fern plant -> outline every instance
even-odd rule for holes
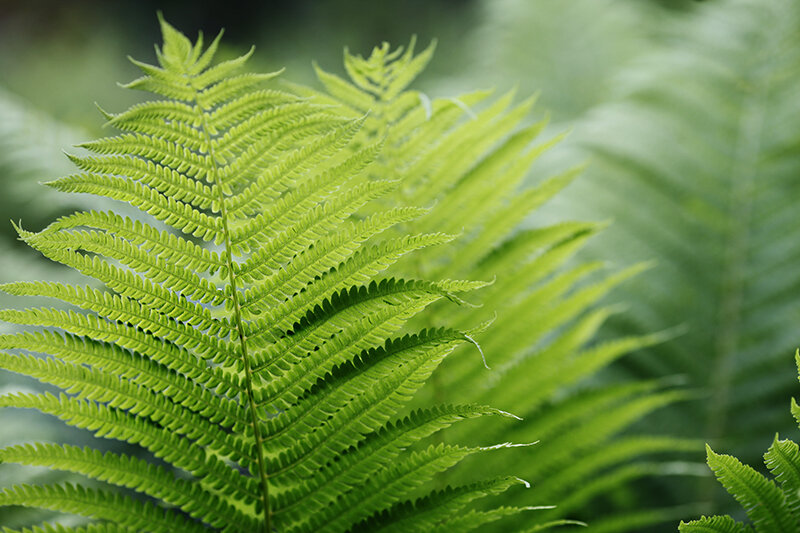
[[[415,443],[459,420],[506,412],[475,404],[440,405],[407,411],[404,407],[446,355],[475,336],[485,325],[403,331],[404,324],[437,300],[463,303],[456,294],[486,286],[486,281],[374,279],[407,252],[451,241],[452,236],[438,231],[377,238],[378,233],[426,214],[423,208],[396,207],[357,218],[358,209],[398,186],[394,181],[361,179],[380,150],[380,142],[352,147],[365,119],[345,120],[328,108],[261,85],[278,74],[236,74],[251,54],[213,65],[220,35],[204,50],[202,35],[194,44],[161,19],[164,44],[157,52],[159,66],[133,61],[145,74],[126,86],[160,96],[107,119],[121,134],[81,145],[94,156],[70,158],[81,171],[50,183],[57,191],[94,194],[131,204],[150,217],[145,223],[111,211],[84,211],[60,218],[36,234],[17,227],[21,239],[46,256],[95,280],[86,286],[53,282],[15,282],[1,286],[10,295],[52,297],[74,308],[63,310],[44,307],[0,310],[0,319],[38,329],[0,336],[0,366],[62,389],[63,393],[16,393],[0,396],[0,406],[39,410],[101,437],[138,445],[137,456],[42,441],[0,448],[0,461],[74,472],[102,483],[19,485],[0,490],[0,505],[37,507],[87,517],[87,522],[57,531],[440,531],[469,530],[520,511],[512,506],[462,512],[473,499],[504,491],[521,480],[508,475],[430,491],[425,482],[471,454],[510,445],[486,447]],[[31,531],[52,531],[51,526],[35,526]]]
[[[774,481],[729,455],[717,454],[707,445],[708,464],[721,484],[741,504],[752,524],[747,525],[726,515],[706,517],[679,525],[680,533],[744,533],[748,532],[765,533],[800,533],[800,448],[797,443],[787,439],[781,439],[777,433],[772,444],[764,456],[764,462],[774,477]],[[800,405],[792,399],[791,410],[796,422],[800,425]],[[794,357],[800,374],[800,350]]]
[[[794,201],[800,194],[797,124],[800,110],[794,93],[800,70],[800,10],[797,2],[774,0],[761,3],[730,0],[704,3],[670,29],[672,47],[654,51],[624,78],[618,99],[595,109],[575,126],[576,145],[585,147],[577,157],[592,157],[590,174],[562,197],[561,209],[584,216],[615,217],[615,225],[587,247],[589,257],[606,257],[610,248],[622,260],[651,257],[658,265],[620,289],[632,312],[612,318],[608,332],[644,332],[683,323],[688,331],[671,342],[654,346],[635,358],[626,358],[627,375],[639,378],[680,374],[706,395],[662,414],[656,423],[676,433],[703,438],[714,449],[726,448],[750,464],[757,462],[765,445],[760,436],[776,430],[789,431],[782,402],[794,385],[790,365],[783,354],[795,347],[797,318],[800,314],[795,264],[800,248]],[[691,488],[678,486],[670,498],[711,503],[705,512],[718,512],[729,501],[712,480],[704,477]]]
[[[471,432],[503,439],[510,435],[523,442],[539,440],[518,472],[536,484],[534,503],[556,505],[551,511],[519,517],[518,528],[578,514],[599,530],[621,531],[683,516],[670,509],[638,509],[629,513],[608,513],[608,502],[597,501],[610,491],[622,490],[636,479],[660,472],[681,472],[686,468],[637,459],[669,452],[694,450],[699,442],[655,435],[617,437],[638,419],[684,397],[685,393],[659,381],[583,389],[576,385],[626,353],[663,340],[668,334],[623,337],[603,344],[589,343],[608,316],[615,312],[613,306],[594,306],[610,290],[643,269],[641,264],[611,275],[600,275],[601,262],[569,264],[570,259],[604,224],[568,221],[545,227],[529,227],[525,218],[573,181],[581,166],[531,186],[523,183],[533,163],[563,136],[535,143],[547,123],[546,119],[526,125],[534,99],[513,106],[513,92],[492,100],[490,91],[480,91],[453,98],[431,99],[407,87],[429,62],[434,45],[415,55],[413,39],[407,49],[391,50],[386,43],[366,58],[345,52],[344,62],[350,81],[316,67],[325,92],[293,85],[294,92],[333,107],[350,119],[369,113],[353,147],[385,139],[385,146],[368,175],[373,181],[394,177],[401,181],[400,188],[384,199],[382,210],[399,205],[434,206],[428,214],[400,225],[400,231],[421,232],[444,231],[460,236],[450,247],[427,249],[399,261],[391,270],[398,275],[469,278],[495,281],[474,297],[481,309],[430,307],[416,319],[420,326],[443,322],[460,330],[476,315],[495,322],[490,329],[475,336],[485,353],[490,372],[465,357],[448,359],[426,387],[426,399],[449,398],[492,403],[524,417],[522,424],[483,423],[479,426],[452,428],[444,435],[458,441],[469,438]],[[506,459],[498,455],[470,468],[493,473],[508,468]],[[520,493],[504,495],[509,504],[519,504]]]

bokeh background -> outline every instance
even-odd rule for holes
[[[79,0],[62,2],[0,0],[0,282],[68,275],[42,261],[17,241],[9,220],[21,220],[26,228],[39,229],[55,216],[89,204],[90,200],[53,195],[38,183],[71,171],[63,152],[79,141],[104,134],[97,106],[119,112],[142,96],[116,86],[138,76],[126,55],[151,62],[159,36],[156,11],[192,38],[199,31],[210,37],[225,27],[225,56],[234,56],[255,45],[254,70],[286,69],[285,78],[314,85],[313,60],[330,72],[342,73],[342,49],[365,55],[384,40],[399,46],[415,35],[422,46],[437,39],[435,58],[414,86],[434,98],[494,86],[500,93],[515,87],[520,99],[539,92],[536,115],[551,117],[546,136],[569,130],[570,136],[537,164],[532,181],[576,163],[590,162],[581,178],[528,222],[532,225],[572,219],[612,221],[612,225],[574,260],[602,259],[615,268],[652,260],[655,266],[608,297],[626,309],[610,321],[600,338],[672,330],[673,340],[629,356],[593,380],[664,379],[682,383],[697,398],[649,416],[635,427],[710,441],[716,450],[735,454],[757,466],[773,435],[798,437],[788,410],[789,397],[798,392],[792,354],[800,342],[800,276],[794,272],[800,255],[800,227],[795,207],[800,195],[800,97],[800,13],[790,0],[410,0],[402,3],[357,0],[238,3]],[[672,462],[676,480],[651,482],[652,497],[688,519],[700,512],[733,512],[731,502],[702,469],[703,450],[688,460]],[[0,412],[0,444],[65,431],[42,418]],[[652,505],[646,494],[620,490],[603,505]],[[30,386],[7,374],[0,374],[0,389]],[[4,469],[5,482],[24,473]],[[20,304],[0,296],[3,307]],[[674,522],[662,525],[664,531],[675,530]]]

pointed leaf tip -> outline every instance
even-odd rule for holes
[[[478,350],[481,356],[484,366],[487,370],[491,370],[487,363],[485,355],[482,349],[479,344],[474,338],[467,334],[463,334],[464,338],[475,346]]]
[[[514,478],[521,484],[524,485],[526,489],[532,488],[531,487],[531,483],[521,478],[517,477]]]

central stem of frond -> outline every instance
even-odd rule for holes
[[[264,533],[271,533],[271,511],[269,499],[269,482],[263,450],[263,439],[252,384],[252,372],[248,355],[246,339],[243,322],[236,277],[232,255],[229,226],[223,189],[205,113],[201,111],[202,119],[202,131],[207,145],[220,208],[225,251],[224,252],[227,267],[234,313],[234,319],[239,339],[245,376],[247,400],[255,442],[255,447],[261,490],[262,503],[264,515],[263,528]],[[200,108],[196,98],[195,105]]]

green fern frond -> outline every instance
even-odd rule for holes
[[[0,506],[27,506],[83,516],[86,523],[75,527],[38,525],[28,531],[185,531],[264,532],[348,531],[381,526],[388,530],[436,530],[459,518],[475,499],[503,492],[519,480],[504,476],[430,492],[428,481],[467,457],[515,445],[470,446],[418,443],[461,420],[509,413],[477,404],[428,406],[409,411],[411,400],[445,358],[483,328],[465,320],[461,327],[413,329],[413,318],[435,302],[470,305],[458,296],[491,284],[481,280],[375,277],[411,252],[452,241],[454,236],[438,230],[407,232],[396,230],[430,213],[420,206],[379,209],[368,205],[399,186],[397,179],[368,179],[383,147],[379,139],[361,144],[370,116],[341,117],[336,110],[261,85],[278,74],[238,73],[251,54],[213,64],[220,35],[204,50],[201,36],[194,44],[160,18],[164,44],[156,50],[158,66],[132,61],[144,75],[125,86],[162,96],[106,118],[121,134],[80,145],[92,155],[69,156],[79,172],[49,183],[58,191],[86,193],[131,204],[140,211],[135,218],[109,211],[85,211],[61,218],[35,234],[16,226],[20,238],[47,257],[93,279],[92,285],[36,281],[7,283],[0,288],[12,296],[53,298],[60,306],[0,310],[1,321],[42,329],[0,335],[0,367],[61,389],[59,393],[18,391],[0,395],[0,407],[37,410],[102,438],[125,442],[139,455],[68,444],[37,442],[0,447],[0,462],[47,468],[82,475],[84,483],[26,484],[0,488]],[[428,60],[409,51],[382,91],[393,99]],[[523,511],[524,507],[482,510],[464,530]],[[492,137],[502,136],[523,114],[518,110],[494,124]],[[351,61],[348,68],[371,84],[370,64]],[[481,146],[475,131],[459,134]],[[499,107],[480,120],[492,122]]]
[[[115,492],[85,488],[77,485],[63,484],[64,485],[18,486],[0,491],[0,504],[5,505],[25,505],[67,512],[104,520],[115,522],[122,526],[141,531],[167,532],[174,531],[204,531],[199,525],[194,524],[178,515],[157,507],[149,502],[143,503]]]
[[[451,525],[452,518],[466,505],[475,499],[490,494],[497,494],[505,491],[511,486],[522,482],[515,478],[498,478],[468,485],[438,491],[412,503],[403,503],[392,508],[357,525],[355,530],[370,531],[393,531],[397,532],[408,531],[430,531],[438,525],[443,523]]]
[[[682,533],[688,532],[743,531],[800,533],[800,454],[797,443],[789,440],[782,440],[776,435],[770,448],[764,455],[764,461],[775,478],[774,481],[730,455],[717,454],[707,445],[708,464],[719,482],[739,503],[747,514],[752,526],[737,522],[729,516],[706,517],[687,523],[681,522],[679,528]],[[800,350],[795,357],[799,375],[800,373]]]
[[[417,56],[409,55],[408,49],[391,52],[387,44],[376,48],[368,59],[344,53],[349,81],[314,66],[325,92],[292,85],[295,94],[335,110],[349,120],[369,112],[355,140],[355,147],[383,141],[383,149],[367,173],[370,180],[398,179],[399,185],[381,200],[386,209],[406,204],[430,207],[428,212],[397,227],[400,231],[423,234],[443,232],[457,236],[448,248],[428,248],[400,259],[391,271],[403,277],[469,278],[493,280],[472,299],[483,308],[444,310],[436,302],[413,322],[423,325],[442,322],[457,330],[467,329],[476,315],[494,323],[475,336],[493,371],[487,372],[467,358],[448,358],[426,388],[427,398],[454,397],[473,402],[501,405],[527,419],[512,432],[520,443],[556,435],[538,431],[537,417],[549,418],[540,408],[546,404],[554,419],[569,420],[552,446],[533,450],[521,474],[537,482],[571,465],[588,451],[572,444],[586,441],[588,434],[575,430],[582,423],[599,431],[590,437],[608,461],[587,462],[560,488],[544,488],[537,502],[556,504],[594,477],[599,477],[633,458],[666,451],[687,451],[699,443],[669,439],[661,441],[665,448],[649,448],[640,440],[641,449],[626,456],[614,456],[615,435],[656,409],[687,397],[683,394],[651,387],[619,400],[615,408],[569,418],[574,402],[591,402],[592,394],[564,394],[578,383],[631,351],[666,340],[667,334],[627,337],[591,346],[592,337],[615,309],[596,306],[611,290],[648,266],[642,264],[601,278],[601,263],[567,264],[603,224],[568,222],[536,229],[527,228],[526,217],[574,181],[582,165],[531,186],[524,183],[529,170],[542,154],[563,139],[563,134],[538,142],[548,119],[532,122],[528,119],[535,97],[514,105],[513,91],[493,100],[486,91],[431,102],[421,93],[405,89],[428,61],[430,48]],[[530,520],[544,523],[568,515],[570,509],[558,504],[556,510],[519,516],[518,528]],[[499,440],[507,438],[509,428],[487,418],[480,431]],[[490,473],[502,469],[502,463],[489,458],[479,467]],[[455,426],[445,436],[459,441],[471,435]],[[524,506],[525,501],[507,496],[507,505]],[[551,400],[561,394],[560,403]]]
[[[800,516],[793,515],[785,507],[785,497],[777,485],[753,469],[743,464],[733,457],[714,453],[712,449],[707,446],[708,463],[718,480],[739,502],[748,514],[755,528],[762,531],[794,531],[800,523]]]
[[[800,452],[796,443],[788,439],[782,440],[776,435],[772,445],[764,456],[765,463],[786,494],[787,501],[794,512],[800,514]]]
[[[77,527],[68,527],[57,524],[53,525],[49,524],[42,526],[35,526],[30,528],[14,529],[3,526],[2,533],[134,533],[135,530],[124,526],[106,523]]]
[[[191,516],[221,528],[225,525],[230,516],[238,516],[238,520],[250,524],[253,529],[257,528],[257,521],[253,518],[235,510],[224,498],[186,480],[178,478],[164,467],[154,465],[143,460],[90,449],[39,443],[35,445],[25,445],[3,448],[2,461],[37,466],[42,466],[79,473],[95,479],[132,489],[182,509]]]
[[[178,237],[172,233],[154,228],[139,221],[110,212],[84,211],[60,218],[48,226],[42,233],[45,234],[84,227],[102,231],[107,235],[112,235],[125,240],[167,263],[193,271],[214,274],[225,266],[218,253],[199,246],[192,242]]]
[[[752,528],[744,524],[737,522],[732,518],[728,516],[715,516],[713,517],[706,517],[687,523],[681,522],[679,530],[683,533],[744,533],[753,532]]]

